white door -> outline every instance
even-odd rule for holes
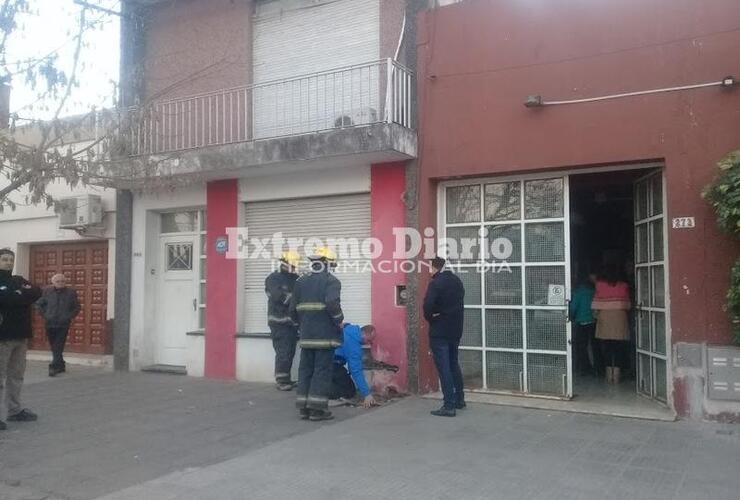
[[[634,213],[635,227],[635,260],[637,352],[637,389],[638,393],[665,403],[667,399],[667,320],[666,235],[662,172],[656,172],[636,181],[634,189],[635,209]]]
[[[491,249],[452,262],[465,286],[465,321],[460,358],[467,388],[572,397],[571,354],[571,326],[567,318],[567,301],[570,294],[568,177],[559,176],[550,178],[491,179],[479,182],[457,183],[445,186],[441,201],[443,236],[457,243],[458,250],[464,247],[461,241],[486,236],[479,247]]]
[[[198,269],[200,262],[197,249],[199,235],[180,234],[160,235],[160,261],[159,300],[157,306],[157,319],[158,349],[157,364],[184,366],[186,358],[186,333],[198,329]]]

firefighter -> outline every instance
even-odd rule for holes
[[[343,314],[340,303],[341,283],[329,270],[336,267],[336,255],[333,250],[327,247],[319,247],[310,258],[310,272],[297,280],[290,305],[291,316],[299,324],[301,351],[297,392],[297,406],[301,418],[316,421],[328,420],[334,418],[328,408],[328,398],[331,390],[334,355],[334,349],[342,344],[342,334]]]
[[[287,251],[282,253],[279,263],[279,269],[271,273],[265,280],[265,289],[268,299],[268,320],[275,356],[275,368],[274,373],[278,391],[291,391],[296,384],[291,380],[291,370],[298,339],[298,329],[290,315],[289,306],[295,283],[298,278],[296,270],[300,264],[300,255],[294,251]]]

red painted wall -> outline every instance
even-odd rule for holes
[[[206,302],[205,359],[205,376],[212,378],[235,379],[236,368],[237,283],[237,259],[227,259],[225,254],[216,253],[216,242],[218,238],[226,236],[226,227],[238,227],[238,180],[226,180],[207,183],[207,265]]]
[[[406,308],[395,305],[395,286],[406,284],[406,275],[399,269],[395,272],[383,273],[380,269],[395,269],[393,262],[393,253],[395,246],[393,227],[405,227],[405,206],[402,199],[405,188],[405,169],[403,163],[373,164],[371,168],[371,235],[382,243],[383,253],[373,261],[374,272],[371,279],[372,320],[377,330],[377,337],[372,349],[373,357],[377,360],[400,366],[396,375],[389,372],[375,372],[373,378],[373,386],[380,389],[391,386],[399,390],[405,390],[407,378],[407,335]]]
[[[471,0],[425,13],[419,20],[419,66],[421,169],[419,208],[421,226],[436,226],[436,181],[445,178],[600,165],[655,159],[665,160],[667,184],[668,217],[695,216],[697,226],[694,230],[669,231],[670,282],[672,342],[728,342],[730,325],[722,308],[731,260],[740,253],[737,243],[717,231],[714,216],[699,194],[716,173],[715,162],[732,149],[740,149],[740,89],[711,88],[541,109],[528,109],[522,105],[529,94],[540,94],[547,100],[563,100],[716,81],[729,74],[740,78],[740,3],[736,0],[625,0],[615,1],[547,0]],[[422,362],[421,388],[433,385],[435,375],[428,357]]]

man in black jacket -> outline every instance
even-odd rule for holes
[[[3,413],[7,410],[7,421],[27,422],[37,420],[37,415],[21,406],[20,398],[26,363],[27,340],[32,336],[31,323],[31,307],[41,294],[41,290],[20,276],[11,275],[14,265],[15,254],[10,249],[0,249],[0,430],[5,430],[7,427]]]
[[[445,268],[445,259],[436,256],[431,262],[434,275],[427,289],[423,307],[424,315],[430,326],[430,346],[439,376],[445,404],[438,410],[432,411],[431,415],[454,417],[457,409],[465,408],[462,373],[458,360],[458,349],[463,330],[464,310],[464,287],[461,280],[453,273]]]
[[[301,352],[296,404],[302,419],[309,419],[313,421],[329,420],[333,417],[327,406],[332,384],[334,349],[342,344],[342,326],[344,318],[340,303],[341,283],[328,269],[337,262],[335,253],[329,247],[320,247],[310,258],[310,273],[299,278],[296,282],[290,305],[291,316],[299,325]]]
[[[295,271],[300,262],[300,257],[295,251],[287,251],[282,254],[279,264],[280,268],[269,275],[265,281],[265,289],[268,299],[268,325],[270,329],[275,356],[275,366],[274,373],[278,390],[288,391],[293,389],[294,384],[291,380],[291,371],[298,338],[298,332],[297,327],[290,315],[289,306],[295,283],[298,277]]]
[[[49,366],[49,376],[53,377],[60,373],[65,372],[66,368],[63,353],[71,322],[79,313],[81,308],[76,291],[71,288],[67,287],[66,278],[63,274],[55,274],[51,280],[52,286],[44,290],[42,296],[36,304],[45,320],[47,338],[51,348],[52,356],[52,362]]]

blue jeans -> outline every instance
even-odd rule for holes
[[[444,407],[450,409],[456,408],[458,404],[464,402],[463,382],[463,378],[460,366],[458,360],[458,353],[459,341],[454,341],[443,338],[432,337],[430,340],[430,346],[433,354],[433,358],[437,369],[444,398]]]

